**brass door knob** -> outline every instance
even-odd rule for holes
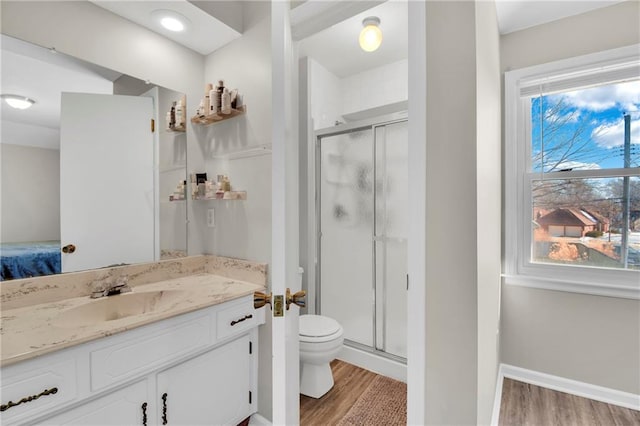
[[[65,245],[67,246],[62,247],[62,252],[70,254],[70,253],[74,253],[76,249],[76,246],[72,244]]]
[[[260,292],[255,291],[257,292],[254,292],[254,308],[257,309],[262,307],[266,305],[264,304],[269,304],[271,307],[272,301],[272,293],[267,294]]]
[[[286,295],[286,306],[288,311],[291,304],[292,303],[303,309],[306,305],[306,291],[302,290],[292,294],[291,293],[289,288],[287,288]]]

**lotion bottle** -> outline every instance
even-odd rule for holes
[[[225,87],[222,96],[222,102],[221,113],[224,114],[230,114],[231,112],[231,104],[229,91]]]

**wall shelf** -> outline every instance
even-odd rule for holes
[[[170,128],[166,128],[166,132],[169,133],[185,133],[186,131],[186,127],[184,126],[180,126],[172,129]]]
[[[193,124],[208,125],[216,123],[223,121],[242,115],[246,113],[246,104],[236,109],[231,109],[231,113],[227,114],[218,113],[204,116],[195,116],[190,119]]]
[[[208,197],[202,197],[195,195],[193,196],[193,200],[200,201],[223,200],[247,200],[247,191],[228,191],[224,193],[223,198],[212,197],[206,198]]]

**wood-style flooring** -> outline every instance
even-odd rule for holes
[[[331,364],[334,380],[334,387],[326,394],[322,397],[318,399],[300,395],[300,426],[317,426],[336,425],[344,417],[376,376],[376,374],[372,372],[338,360],[334,360]]]
[[[499,420],[499,426],[640,426],[640,411],[633,410],[552,390],[505,378],[503,386]],[[335,383],[334,388],[319,400],[300,395],[300,426],[322,426],[338,424],[367,388],[377,374],[335,359],[331,364]]]
[[[573,425],[586,426],[607,425],[616,426],[621,425],[635,426],[640,425],[640,411],[633,410],[556,391],[505,378],[503,385],[499,422],[499,426],[566,426]]]

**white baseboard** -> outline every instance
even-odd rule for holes
[[[344,345],[337,357],[338,359],[387,377],[407,383],[407,367],[405,364],[364,351],[348,346]]]
[[[499,370],[491,425],[497,425],[500,408],[501,397],[502,393],[502,384],[505,377],[527,383],[554,390],[610,404],[640,411],[640,395],[621,391],[574,380],[539,372],[505,364],[501,364]]]
[[[259,414],[258,413],[254,413],[251,417],[249,423],[250,426],[271,426],[272,424],[270,421]]]

